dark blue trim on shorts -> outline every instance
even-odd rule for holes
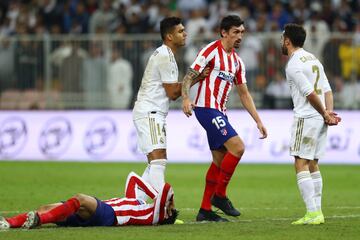
[[[218,110],[216,109],[200,107],[196,107],[194,110],[196,118],[202,126],[206,131],[210,150],[217,150],[223,147],[225,142],[232,137],[237,136],[237,133],[228,121],[228,117]]]
[[[77,214],[76,213],[68,217],[64,222],[61,222],[55,223],[60,226],[75,227],[82,227],[103,226],[114,226],[116,222],[116,218],[115,213],[112,207],[96,198],[97,202],[97,206],[96,210],[94,214],[90,219],[84,220]]]

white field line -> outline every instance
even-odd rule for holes
[[[228,217],[228,220],[231,222],[241,222],[245,223],[245,222],[249,223],[254,222],[265,222],[274,221],[272,222],[279,221],[286,221],[290,222],[294,220],[296,220],[296,218],[270,218],[252,219],[239,219]],[[325,219],[339,219],[356,218],[360,218],[360,214],[356,215],[340,215],[326,216]],[[205,224],[210,222],[202,222],[190,221],[186,221],[185,224]],[[326,222],[325,223],[326,225]]]
[[[276,210],[289,210],[304,209],[302,208],[292,208],[284,207],[266,208],[259,208],[245,207],[239,208],[239,210],[261,210],[259,211],[267,210],[271,211]],[[323,207],[323,209],[350,209],[348,210],[355,209],[360,209],[360,206],[338,206],[334,207]],[[184,211],[197,211],[200,209],[190,208],[180,208],[177,210]],[[1,214],[1,210],[0,212]]]
[[[291,210],[304,209],[302,208],[290,208],[286,207],[270,208],[256,208],[248,207],[245,207],[241,208],[238,209],[242,210],[257,210],[261,211],[266,210],[270,211],[277,210]],[[324,209],[350,209],[348,210],[355,209],[360,209],[360,206],[338,206],[334,207],[324,207]],[[12,214],[23,213],[29,211],[29,210],[14,211],[0,210],[0,215],[5,214]],[[184,211],[196,212],[199,210],[195,208],[180,208],[177,210]]]

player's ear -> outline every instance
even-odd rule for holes
[[[173,39],[173,35],[170,33],[168,33],[166,34],[166,38],[168,41],[172,41]]]
[[[292,43],[291,42],[289,38],[285,37],[284,40],[285,45],[288,46]]]

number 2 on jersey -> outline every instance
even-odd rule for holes
[[[317,86],[320,76],[320,71],[318,66],[317,65],[313,65],[312,68],[312,72],[315,73],[316,73],[316,79],[314,85],[314,90],[318,96],[319,95],[322,93],[321,89],[318,89]]]
[[[226,126],[226,122],[222,119],[222,116],[218,116],[212,119],[212,124],[214,124],[215,125],[217,129],[221,129],[219,128]]]

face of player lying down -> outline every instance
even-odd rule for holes
[[[174,196],[173,194],[170,199],[166,205],[165,208],[165,219],[166,219],[172,216],[172,210],[175,209]]]

